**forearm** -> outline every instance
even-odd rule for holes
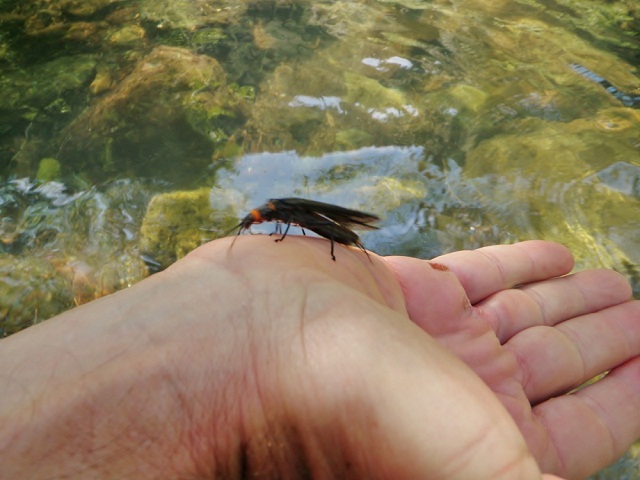
[[[90,373],[90,378],[68,376],[68,380],[55,382],[43,388],[40,395],[24,397],[22,402],[2,414],[3,474],[8,478],[156,478],[159,471],[183,468],[175,440],[181,438],[181,432],[175,428],[181,423],[174,417],[182,414],[179,408],[177,392],[170,392],[161,384],[163,372],[145,372],[143,379],[138,377],[135,362],[120,362],[116,360]],[[132,452],[136,452],[144,462],[132,462]]]
[[[230,329],[214,325],[214,321],[225,322],[224,311],[215,319],[202,317],[201,325],[180,324],[186,302],[198,302],[196,289],[183,290],[184,275],[159,279],[152,278],[128,290],[81,307],[8,338],[0,342],[0,382],[3,391],[0,397],[0,449],[3,466],[0,478],[141,478],[176,477],[195,473],[202,468],[194,459],[207,458],[207,469],[228,469],[229,465],[217,465],[214,460],[222,459],[232,463],[236,444],[238,402],[234,398],[246,386],[229,377],[245,367]],[[192,348],[210,348],[208,357],[226,365],[227,369],[207,369],[206,365],[191,365]],[[190,397],[193,384],[204,390],[195,404]],[[203,397],[210,403],[201,406]]]

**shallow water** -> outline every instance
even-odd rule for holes
[[[270,197],[301,196],[375,212],[383,218],[378,231],[361,234],[366,247],[381,254],[404,254],[427,258],[452,250],[536,238],[560,241],[574,250],[579,268],[604,266],[624,272],[640,293],[640,78],[640,8],[635,1],[519,0],[236,1],[0,0],[0,335],[6,335],[74,306],[136,282],[227,230],[248,210]],[[636,463],[627,459],[612,478],[639,478]]]

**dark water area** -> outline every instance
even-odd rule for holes
[[[166,0],[0,0],[0,337],[127,286],[170,264],[198,246],[225,233],[251,208],[272,197],[299,196],[372,212],[382,217],[379,230],[361,234],[365,245],[375,252],[428,258],[450,251],[535,238],[561,241],[575,252],[578,268],[611,267],[626,275],[640,295],[640,6],[637,1],[519,0],[515,1],[445,0],[296,1]],[[594,478],[640,478],[632,452],[624,462]]]

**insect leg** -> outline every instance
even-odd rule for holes
[[[269,234],[269,236],[273,236],[274,234],[278,234],[278,235],[282,233],[281,227],[281,223],[279,222],[277,222],[275,226],[275,230]]]
[[[330,241],[331,250],[330,251],[331,256],[333,261],[337,261],[336,260],[334,253],[334,242],[333,235],[329,237]]]
[[[288,223],[284,233],[281,238],[274,240],[277,242],[284,240],[288,232],[291,225],[291,223]]]

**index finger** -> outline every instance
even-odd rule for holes
[[[559,243],[537,240],[532,240],[509,245],[501,245],[485,247],[471,251],[459,251],[443,255],[432,260],[447,267],[457,276],[472,304],[476,303],[499,291],[516,286],[564,275],[570,272],[574,265],[574,260],[570,251]]]

